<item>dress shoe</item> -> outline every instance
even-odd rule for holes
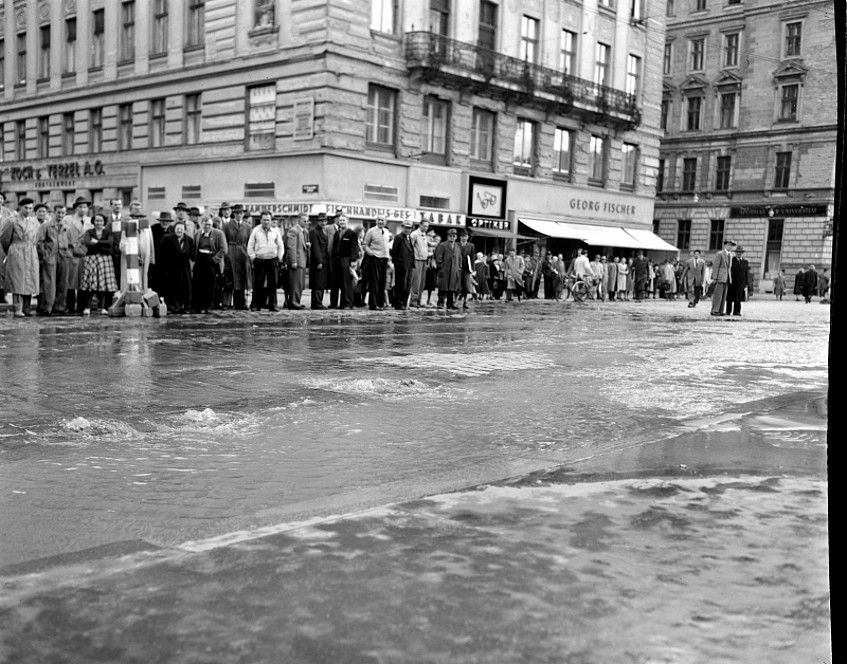
[[[279,310],[277,307],[273,306],[274,307],[269,307],[268,310],[270,312],[278,312]]]

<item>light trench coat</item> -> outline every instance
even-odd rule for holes
[[[40,225],[35,217],[22,217],[18,215],[10,222],[6,222],[0,235],[0,245],[7,249],[5,268],[5,290],[14,294],[27,295],[36,295],[40,292],[39,263],[37,249],[38,232]]]

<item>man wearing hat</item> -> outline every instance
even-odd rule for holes
[[[180,202],[173,208],[175,216],[175,223],[183,223],[185,226],[186,234],[193,239],[199,227],[190,217],[190,209],[185,202]]]
[[[165,210],[160,212],[158,216],[158,220],[151,225],[152,242],[153,246],[149,278],[150,286],[155,292],[160,293],[166,291],[166,285],[162,283],[163,275],[163,271],[157,266],[157,262],[162,254],[163,243],[165,235],[173,233],[173,226],[174,220],[170,211]]]
[[[188,213],[188,219],[186,223],[186,227],[187,231],[192,225],[196,229],[195,234],[201,230],[202,226],[201,217],[201,213],[198,207],[190,207]]]
[[[306,264],[308,257],[307,251],[306,234],[304,228],[309,219],[308,213],[301,213],[285,234],[285,251],[284,262],[287,269],[288,282],[286,289],[286,308],[295,310],[304,308],[301,301]]]
[[[474,294],[473,281],[474,263],[476,252],[474,245],[469,240],[469,234],[466,228],[459,229],[459,245],[462,256],[462,280],[460,294],[460,298],[463,304],[463,309],[468,309],[468,296]]]
[[[80,196],[75,199],[73,206],[73,214],[66,215],[63,220],[67,233],[67,249],[59,249],[59,256],[57,260],[57,283],[65,281],[67,289],[64,295],[57,292],[54,307],[57,311],[62,311],[72,314],[76,313],[81,315],[85,307],[86,298],[84,293],[79,289],[82,275],[82,258],[86,255],[86,250],[81,241],[84,234],[88,229],[93,228],[90,213],[90,201]]]
[[[227,243],[229,265],[231,269],[232,281],[224,285],[223,302],[224,306],[231,306],[237,310],[247,310],[246,291],[252,287],[252,272],[250,259],[247,251],[247,247],[252,230],[252,224],[248,224],[243,220],[244,210],[242,204],[235,204],[232,208],[232,219],[224,224],[223,230]]]
[[[5,289],[13,294],[14,317],[31,316],[30,307],[32,295],[36,295],[40,292],[39,275],[39,263],[37,249],[39,222],[33,214],[34,202],[31,198],[24,198],[19,201],[17,214],[11,221],[4,224],[0,236],[0,245],[6,253]],[[46,207],[41,209],[43,213]]]
[[[64,313],[64,303],[61,307],[56,307],[57,295],[62,295],[63,304],[67,286],[64,269],[59,276],[57,269],[60,251],[68,249],[68,233],[59,216],[47,216],[47,205],[35,211],[37,218],[44,217],[38,230],[37,251],[40,262],[40,291],[37,311],[39,315],[49,316],[53,313]],[[61,281],[56,277],[61,276]]]
[[[395,237],[390,250],[391,257],[395,272],[394,298],[393,302],[396,309],[403,310],[408,309],[408,303],[412,288],[412,282],[415,271],[415,252],[411,237],[413,226],[412,220],[403,220],[401,233]]]
[[[712,298],[711,316],[725,316],[724,309],[727,297],[727,292],[732,280],[731,274],[732,252],[736,245],[732,240],[728,239],[724,241],[722,250],[716,253],[712,263],[712,279],[714,283],[714,290]]]
[[[746,300],[746,290],[749,284],[749,263],[744,257],[745,250],[742,245],[737,245],[735,249],[735,254],[732,258],[730,269],[730,283],[727,289],[726,304],[726,315],[741,316],[741,302]]]
[[[309,281],[311,292],[311,309],[326,309],[323,303],[324,291],[330,286],[330,265],[329,238],[326,231],[327,217],[325,212],[320,212],[313,227],[309,232]]]

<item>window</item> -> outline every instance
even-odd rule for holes
[[[247,89],[248,111],[248,120],[246,144],[248,150],[266,150],[273,149],[275,142],[276,120],[276,103],[277,93],[276,84],[252,87]]]
[[[64,73],[72,73],[76,71],[76,18],[72,17],[65,20],[65,37],[64,60]]]
[[[395,138],[395,114],[396,92],[390,89],[370,84],[368,95],[366,132],[366,142],[375,145],[385,147],[393,147]]]
[[[472,114],[470,158],[474,160],[491,163],[493,155],[493,148],[494,126],[495,115],[493,112],[478,108],[474,108]]]
[[[526,62],[536,63],[537,59],[538,35],[538,20],[527,16],[523,15],[521,19],[521,30],[520,57]]]
[[[683,161],[683,173],[682,190],[685,192],[691,192],[695,190],[696,184],[697,158],[685,158]]]
[[[514,169],[516,173],[522,173],[526,174],[530,173],[534,165],[535,131],[535,123],[530,120],[518,118],[516,128],[514,144],[513,161]]]
[[[433,33],[444,36],[449,36],[449,23],[450,15],[449,0],[430,0],[430,9],[429,13],[430,25],[430,29]]]
[[[47,158],[49,155],[49,140],[50,136],[49,123],[49,116],[38,117],[37,148],[37,158]]]
[[[188,0],[187,7],[187,31],[186,46],[190,48],[204,45],[205,20],[205,2],[202,0]]]
[[[607,85],[608,75],[608,66],[610,50],[610,46],[598,42],[595,47],[594,83],[601,85]]]
[[[198,92],[197,94],[184,95],[184,142],[187,144],[195,144],[200,142],[201,138],[201,115],[202,111],[201,104],[201,96]]]
[[[254,11],[254,28],[268,28],[275,25],[275,4],[276,0],[255,0]]]
[[[721,249],[723,245],[725,226],[725,221],[722,219],[712,219],[710,224],[709,245],[709,251],[717,251]]]
[[[50,77],[50,64],[51,40],[50,25],[40,27],[39,32],[40,44],[39,59],[38,76],[43,79]]]
[[[122,3],[121,8],[120,54],[121,61],[130,61],[134,59],[135,55],[135,0],[129,0]]]
[[[670,103],[671,103],[669,99],[663,99],[661,103],[660,126],[661,129],[666,131],[668,127],[668,119],[670,107]]]
[[[667,0],[666,7],[666,16],[670,17],[674,16],[675,10],[674,4],[674,0]]]
[[[149,147],[162,147],[165,142],[165,98],[150,100],[149,113]]]
[[[589,145],[589,183],[598,184],[602,184],[605,179],[606,157],[606,139],[598,136],[591,135]]]
[[[694,11],[706,11],[707,7],[707,0],[695,0],[695,6]]]
[[[19,120],[15,122],[15,157],[18,161],[26,159],[26,120]]]
[[[666,160],[664,159],[659,159],[657,175],[656,184],[656,189],[657,193],[664,191],[665,182]]]
[[[571,179],[572,167],[573,139],[573,131],[556,127],[554,137],[553,171],[556,176],[567,179]]]
[[[639,94],[640,84],[641,57],[629,54],[627,62],[626,93],[633,95]]]
[[[383,33],[394,34],[395,30],[396,0],[371,0],[371,29]]]
[[[663,75],[670,75],[672,72],[672,65],[673,47],[672,43],[666,43],[664,47],[663,70]]]
[[[785,57],[799,57],[801,54],[801,45],[802,23],[798,21],[785,24]]]
[[[639,21],[642,17],[642,13],[641,0],[631,0],[630,7],[630,16],[633,21]]]
[[[423,108],[422,129],[423,151],[427,153],[446,156],[448,117],[449,109],[447,103],[434,98],[425,98]]]
[[[26,58],[27,60],[26,41],[27,37],[26,32],[17,33],[17,61],[16,80],[21,84],[26,83]]]
[[[781,86],[781,96],[780,103],[779,120],[784,121],[796,121],[798,108],[799,84],[790,84]]]
[[[705,43],[705,38],[699,38],[690,40],[690,71],[702,71],[704,67]]]
[[[740,36],[738,32],[724,35],[724,67],[734,67],[738,66],[738,60]]]
[[[490,50],[496,50],[497,18],[497,5],[487,0],[480,1],[480,15],[478,27],[478,45],[483,48]]]
[[[737,102],[738,94],[735,92],[720,93],[720,128],[733,128],[737,126]]]
[[[89,130],[88,134],[89,142],[89,152],[96,153],[102,151],[102,109],[91,109],[89,112]]]
[[[64,113],[62,117],[62,154],[66,156],[73,155],[75,151],[75,115],[72,111],[68,113]]]
[[[677,247],[683,251],[687,251],[690,249],[691,219],[679,219],[677,227]]]
[[[700,118],[702,102],[702,97],[687,97],[686,100],[687,105],[686,124],[686,129],[689,131],[696,131],[700,130]]]
[[[118,137],[117,135],[118,150],[128,150],[132,149],[133,128],[133,115],[132,104],[122,104],[118,106]]]
[[[266,199],[275,197],[275,182],[244,182],[244,198],[262,198]]]
[[[789,185],[791,169],[792,152],[776,152],[776,159],[774,185],[774,189],[787,189]]]
[[[622,162],[623,176],[621,184],[623,189],[634,189],[636,184],[637,174],[638,148],[635,144],[624,143],[622,147]]]
[[[729,190],[731,163],[731,156],[718,156],[716,162],[716,173],[715,190],[723,192]]]
[[[168,0],[153,0],[154,10],[152,28],[152,43],[151,54],[163,54],[167,52],[168,42]]]
[[[104,61],[104,42],[105,22],[104,9],[100,9],[92,12],[92,32],[90,68],[102,68]]]
[[[576,71],[576,33],[566,30],[562,30],[561,35],[560,58],[560,68],[566,75],[574,75]]]

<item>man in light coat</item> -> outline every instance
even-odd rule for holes
[[[300,302],[302,295],[307,259],[307,247],[305,227],[309,220],[309,214],[303,213],[298,216],[297,221],[286,231],[284,240],[285,248],[284,262],[287,270],[288,281],[286,291],[286,309],[297,310],[304,308]]]
[[[714,290],[712,298],[711,316],[725,316],[724,310],[728,286],[731,282],[731,274],[732,252],[736,244],[731,240],[725,240],[722,250],[716,253],[712,263],[712,279],[714,282]]]
[[[67,289],[64,307],[68,314],[82,314],[85,307],[85,301],[84,292],[79,289],[82,275],[83,258],[86,252],[85,247],[80,243],[84,233],[93,226],[89,213],[90,202],[79,196],[75,201],[73,207],[73,214],[64,217],[63,222],[67,229],[68,243],[68,248],[59,252],[61,262],[57,264],[57,282],[65,278],[67,285]],[[60,308],[62,304],[61,297],[57,294],[57,304]]]
[[[689,308],[694,308],[699,301],[700,297],[705,281],[705,262],[701,257],[701,252],[698,250],[694,250],[690,253],[690,257],[683,263],[682,279],[681,279],[686,292]]]

